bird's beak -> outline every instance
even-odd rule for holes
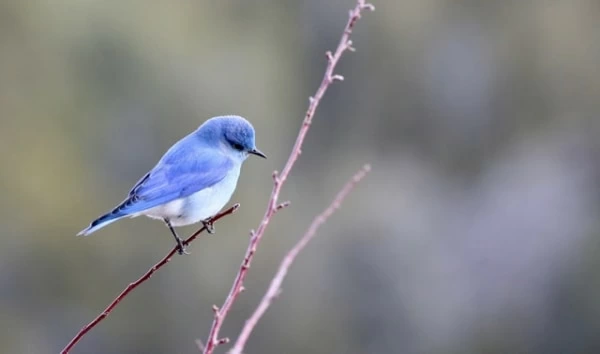
[[[266,155],[259,150],[255,148],[256,149],[249,150],[248,153],[261,157],[266,159],[267,157]]]

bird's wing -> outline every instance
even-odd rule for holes
[[[191,153],[183,149],[171,149],[151,171],[147,174],[132,188],[127,199],[116,208],[121,213],[133,214],[177,199],[186,197],[194,193],[214,185],[222,180],[233,166],[232,160],[216,149],[200,149]]]

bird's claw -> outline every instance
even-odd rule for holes
[[[210,234],[214,234],[215,232],[214,224],[213,223],[212,219],[208,218],[210,219],[204,220],[202,221],[203,225],[206,229],[206,231]]]
[[[180,247],[178,247],[178,254],[182,255],[186,254],[184,255],[190,255],[191,253],[187,251],[185,247],[183,249]]]
[[[184,243],[179,237],[177,240],[177,250],[180,255],[189,255],[190,253],[191,252],[187,252],[186,247],[184,244]]]

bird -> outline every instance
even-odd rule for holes
[[[187,254],[183,241],[177,234],[174,227],[189,225],[199,222],[203,223],[209,233],[213,233],[214,229],[210,219],[227,204],[235,190],[243,163],[249,155],[255,155],[266,159],[266,155],[257,148],[255,142],[255,130],[251,123],[241,116],[229,115],[210,118],[202,124],[197,129],[174,144],[162,157],[155,166],[134,185],[125,199],[112,210],[92,221],[88,227],[79,232],[76,236],[87,236],[100,229],[123,218],[144,215],[164,222],[175,239],[179,254]]]

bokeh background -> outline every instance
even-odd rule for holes
[[[246,350],[252,353],[600,353],[600,138],[600,1],[381,0],[359,23],[353,38],[358,52],[345,55],[338,70],[347,80],[332,86],[318,110],[303,152],[282,194],[293,206],[276,216],[256,256],[242,296],[227,319],[222,334],[235,339],[246,318],[256,306],[284,253],[296,242],[312,219],[356,170],[368,161],[374,169],[301,255],[284,284],[283,293],[261,321]],[[323,75],[326,51],[336,46],[353,0],[267,1],[75,1],[0,1],[0,353],[57,353],[83,325],[92,319],[131,281],[137,278],[174,245],[163,224],[142,218],[118,222],[85,239],[74,236],[94,218],[113,207],[173,143],[212,116],[232,113],[246,116],[256,127],[259,146],[270,158],[248,160],[232,202],[242,203],[240,211],[218,223],[216,235],[202,237],[189,248],[193,255],[174,258],[170,264],[123,301],[111,316],[85,337],[72,353],[198,353],[194,339],[205,339],[212,320],[211,306],[224,300],[247,245],[249,229],[257,227],[269,197],[272,171],[283,167],[309,100]],[[179,229],[187,235],[196,228]]]

